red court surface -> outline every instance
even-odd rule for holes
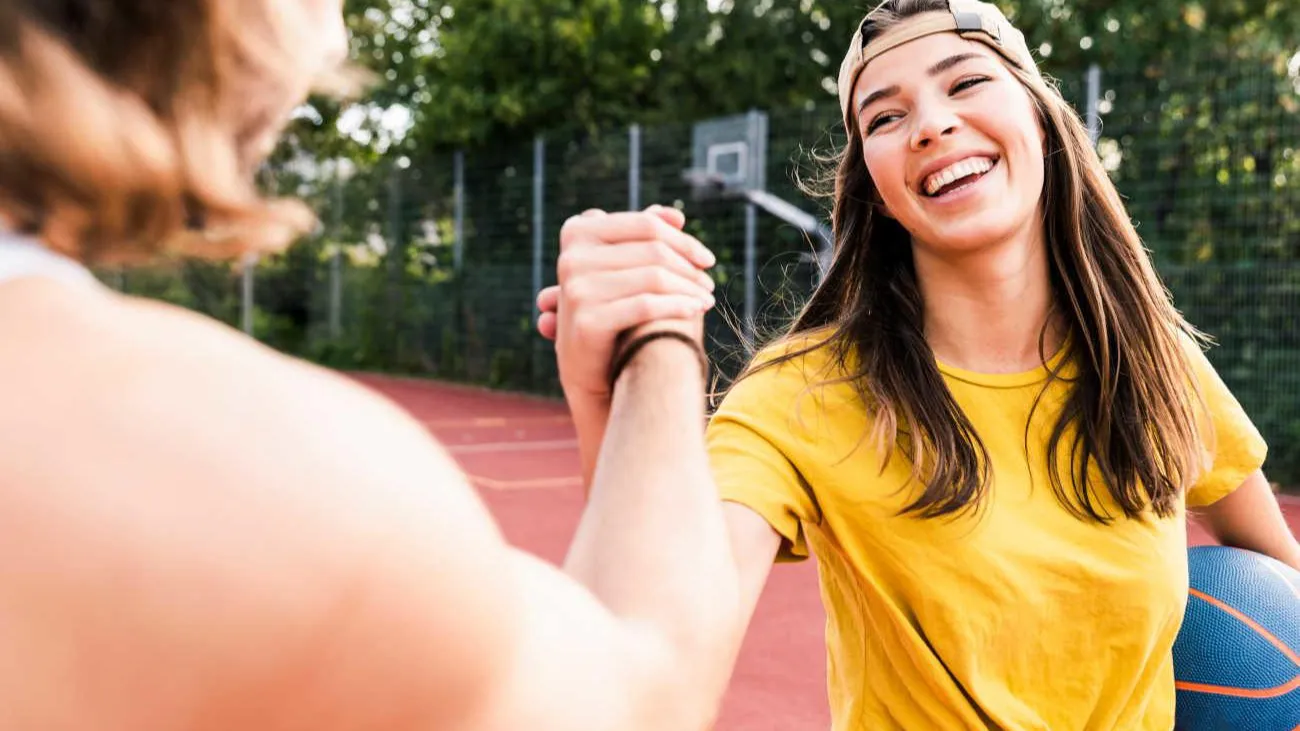
[[[474,482],[511,543],[556,563],[560,562],[579,517],[582,501],[574,431],[563,402],[427,382],[361,375],[356,378],[395,400],[429,428],[447,447]],[[819,599],[815,564],[776,565],[759,605],[736,669],[716,731],[795,731],[826,729],[829,725],[824,648],[824,616]],[[1300,499],[1282,498],[1293,531],[1300,533]],[[1193,543],[1207,543],[1206,533],[1193,524],[1191,531]]]

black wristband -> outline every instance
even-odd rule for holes
[[[611,393],[620,376],[636,354],[648,343],[661,339],[670,339],[679,341],[688,345],[695,353],[700,363],[703,377],[707,377],[708,369],[708,361],[706,353],[699,342],[686,334],[672,330],[658,330],[636,337],[616,352],[610,367],[609,382]]]

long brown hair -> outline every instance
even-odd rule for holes
[[[220,258],[281,248],[315,223],[311,214],[299,203],[264,199],[253,182],[261,151],[254,146],[304,81],[294,77],[296,60],[269,0],[0,0],[0,210],[4,224],[39,237],[49,247],[86,263],[143,261],[163,252]]]
[[[1007,63],[1031,97],[1046,134],[1044,217],[1054,306],[1067,324],[1069,394],[1051,434],[1047,451],[1053,492],[1075,516],[1105,523],[1116,518],[1098,499],[1094,479],[1108,492],[1125,516],[1137,517],[1149,509],[1164,517],[1175,515],[1181,491],[1197,476],[1202,457],[1198,415],[1199,398],[1186,347],[1199,337],[1174,308],[1076,112],[1050,84]],[[886,464],[897,447],[910,456],[914,479],[925,487],[903,512],[932,518],[979,507],[991,480],[987,450],[947,387],[923,331],[924,306],[912,257],[910,235],[897,221],[877,213],[874,185],[863,161],[860,135],[851,128],[847,143],[835,157],[832,180],[834,255],[826,276],[780,340],[788,345],[780,356],[753,363],[740,378],[826,347],[845,382],[852,383],[873,419],[872,437]],[[919,13],[948,9],[945,0],[895,0],[882,13],[879,28]],[[1070,474],[1064,480],[1056,466],[1062,457],[1069,458]],[[1066,377],[1056,368],[1048,382]]]

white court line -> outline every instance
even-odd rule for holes
[[[580,477],[567,477],[512,480],[499,480],[478,476],[471,476],[471,480],[474,484],[491,490],[500,491],[539,489],[556,489],[576,487],[580,487],[582,482]]]
[[[457,419],[430,419],[423,422],[426,427],[431,428],[496,428],[517,427],[521,428],[532,425],[568,425],[572,423],[570,416],[560,415],[554,416],[518,417],[473,417]]]
[[[525,441],[513,441],[455,445],[447,448],[452,454],[472,454],[529,451],[557,451],[577,448],[578,444],[576,438],[566,440],[538,441],[529,442]]]

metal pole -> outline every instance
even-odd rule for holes
[[[757,305],[759,296],[757,277],[757,227],[758,209],[754,202],[747,202],[745,213],[744,276],[744,325],[749,347],[757,341]],[[747,114],[747,139],[750,186],[764,192],[766,185],[766,161],[762,153],[767,135],[767,116],[760,111],[751,109]]]
[[[745,209],[744,274],[745,278],[744,295],[744,320],[745,334],[748,341],[747,345],[755,342],[756,336],[756,307],[758,295],[756,264],[757,253],[756,249],[757,229],[757,206],[752,203],[747,203]]]
[[[639,124],[632,124],[629,133],[629,210],[635,211],[640,209],[641,147],[641,128]]]
[[[532,295],[534,296],[542,290],[543,260],[543,231],[544,219],[543,214],[545,177],[544,173],[545,155],[545,146],[543,137],[539,136],[535,138],[534,151],[533,239],[533,262]]]
[[[243,263],[241,308],[242,312],[242,327],[244,332],[250,336],[254,335],[254,311],[255,307],[254,296],[254,271],[259,257],[250,254],[245,257]]]
[[[464,154],[463,150],[457,150],[454,155],[454,246],[453,250],[454,268],[457,273],[461,272],[464,256],[464,206],[465,202],[464,179]]]
[[[542,289],[543,273],[544,217],[543,213],[545,176],[544,172],[545,160],[545,141],[539,134],[534,141],[533,240],[532,288],[527,311],[532,311],[534,299]],[[540,365],[544,356],[540,338],[532,338],[531,367],[534,379],[538,378],[541,369]]]
[[[1086,115],[1087,125],[1091,142],[1095,149],[1101,133],[1101,122],[1099,109],[1100,95],[1100,70],[1098,64],[1094,63],[1089,66],[1086,77],[1087,96],[1086,105]]]
[[[341,244],[339,240],[342,219],[343,195],[343,185],[341,173],[336,173],[334,184],[334,211],[332,216],[334,240],[334,250],[331,260],[329,312],[329,330],[331,338],[338,338],[341,334],[342,261]]]
[[[399,227],[402,209],[400,181],[398,177],[399,170],[395,165],[389,168],[387,181],[388,193],[388,226],[387,259],[390,286],[396,281],[397,275],[403,264],[398,250],[401,246],[402,233]]]
[[[256,254],[249,254],[242,257],[242,276],[241,311],[242,329],[244,333],[254,337],[255,321],[255,271],[259,258]],[[267,190],[278,193],[278,179],[269,163],[263,163],[258,174]]]
[[[387,186],[388,200],[387,249],[384,261],[386,265],[386,293],[383,314],[387,333],[384,351],[389,363],[396,362],[402,350],[402,319],[399,314],[404,293],[401,288],[401,276],[404,265],[404,230],[402,226],[402,188],[399,176],[400,170],[395,164],[388,168]]]

